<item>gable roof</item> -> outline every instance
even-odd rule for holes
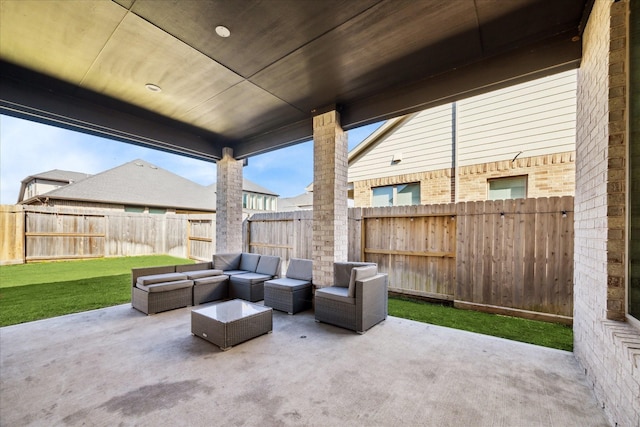
[[[71,171],[67,171],[56,169],[28,176],[21,181],[21,186],[18,195],[18,203],[22,202],[24,199],[26,188],[28,183],[34,180],[43,180],[54,181],[66,184],[76,182],[91,176],[90,174]]]
[[[142,206],[174,208],[216,212],[216,182],[206,187],[140,159],[137,159],[95,175],[69,171],[53,170],[26,177],[22,182],[21,195],[27,182],[34,178],[54,180],[70,184],[37,196],[39,198],[44,198]],[[243,179],[243,191],[277,196],[279,195],[247,179]],[[37,197],[18,202],[27,204]]]
[[[216,203],[215,191],[147,162],[140,159],[132,161],[44,194],[39,196],[67,200],[77,200],[100,203],[105,203],[198,210],[215,211]]]
[[[91,174],[89,174],[78,172],[55,169],[50,171],[42,172],[37,174],[31,175],[22,180],[22,183],[27,183],[34,179],[44,179],[54,181],[58,181],[67,183],[76,182],[91,176]]]
[[[286,198],[282,198],[278,200],[278,212],[292,211],[304,209],[312,209],[313,205],[313,192],[307,192],[293,197]]]
[[[248,192],[269,195],[279,197],[279,195],[263,187],[258,184],[251,181],[243,177],[243,186],[242,188],[244,192]],[[216,187],[217,183],[214,182],[207,187],[213,189],[214,193],[216,191]]]

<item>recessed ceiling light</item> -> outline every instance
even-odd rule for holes
[[[227,27],[220,25],[215,28],[217,35],[223,38],[226,38],[230,36],[230,31]]]
[[[155,84],[149,83],[148,82],[145,86],[149,91],[154,92],[160,92],[162,91],[161,87]]]

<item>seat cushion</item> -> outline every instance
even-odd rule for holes
[[[222,270],[214,269],[209,269],[207,270],[200,270],[187,272],[183,273],[186,274],[188,278],[193,280],[207,277],[216,276],[222,275],[223,271]]]
[[[272,278],[273,276],[269,275],[254,273],[245,273],[231,276],[230,279],[231,283],[242,283],[251,284],[263,282]]]
[[[187,279],[187,276],[183,273],[166,273],[162,274],[158,274],[154,275],[142,276],[138,277],[136,281],[136,285],[148,286],[154,284],[159,283],[170,282]]]
[[[300,259],[292,258],[289,263],[286,274],[286,278],[297,279],[312,282],[312,261],[307,259]]]
[[[261,274],[265,274],[273,276],[276,276],[280,274],[278,270],[280,266],[280,257],[274,256],[269,256],[261,255],[257,266],[255,272]]]
[[[355,304],[355,298],[348,297],[348,288],[332,286],[330,287],[321,288],[316,290],[316,304],[318,303],[318,299],[324,298],[345,303]]]
[[[223,270],[238,270],[240,265],[241,255],[240,253],[223,253],[213,255],[213,268]]]
[[[255,272],[259,262],[260,258],[260,254],[246,253],[242,253],[239,267],[236,268],[239,270],[243,270],[251,272]]]
[[[188,288],[193,286],[193,280],[180,280],[176,281],[152,284],[148,285],[144,285],[137,282],[136,287],[150,293],[162,292],[166,292],[175,290],[179,289]]]
[[[286,290],[294,291],[303,289],[307,288],[311,286],[311,282],[309,281],[297,279],[292,279],[287,277],[285,278],[281,278],[265,281],[265,289],[270,288]]]
[[[349,283],[348,292],[348,296],[355,299],[355,285],[356,281],[361,281],[367,278],[375,276],[377,273],[377,265],[370,265],[372,266],[355,267],[352,269]]]

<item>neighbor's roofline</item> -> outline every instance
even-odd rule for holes
[[[407,121],[419,113],[413,113],[388,120],[348,153],[348,163],[350,164],[358,159],[367,149],[386,137]]]

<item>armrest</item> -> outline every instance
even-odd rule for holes
[[[356,305],[358,328],[359,331],[365,331],[374,325],[387,317],[388,307],[388,275],[385,273],[378,273],[377,275],[360,281],[356,281]]]
[[[132,287],[136,287],[136,282],[138,277],[143,276],[160,274],[171,273],[176,273],[176,265],[173,266],[162,266],[152,267],[136,268],[132,269],[132,279],[131,281]]]

